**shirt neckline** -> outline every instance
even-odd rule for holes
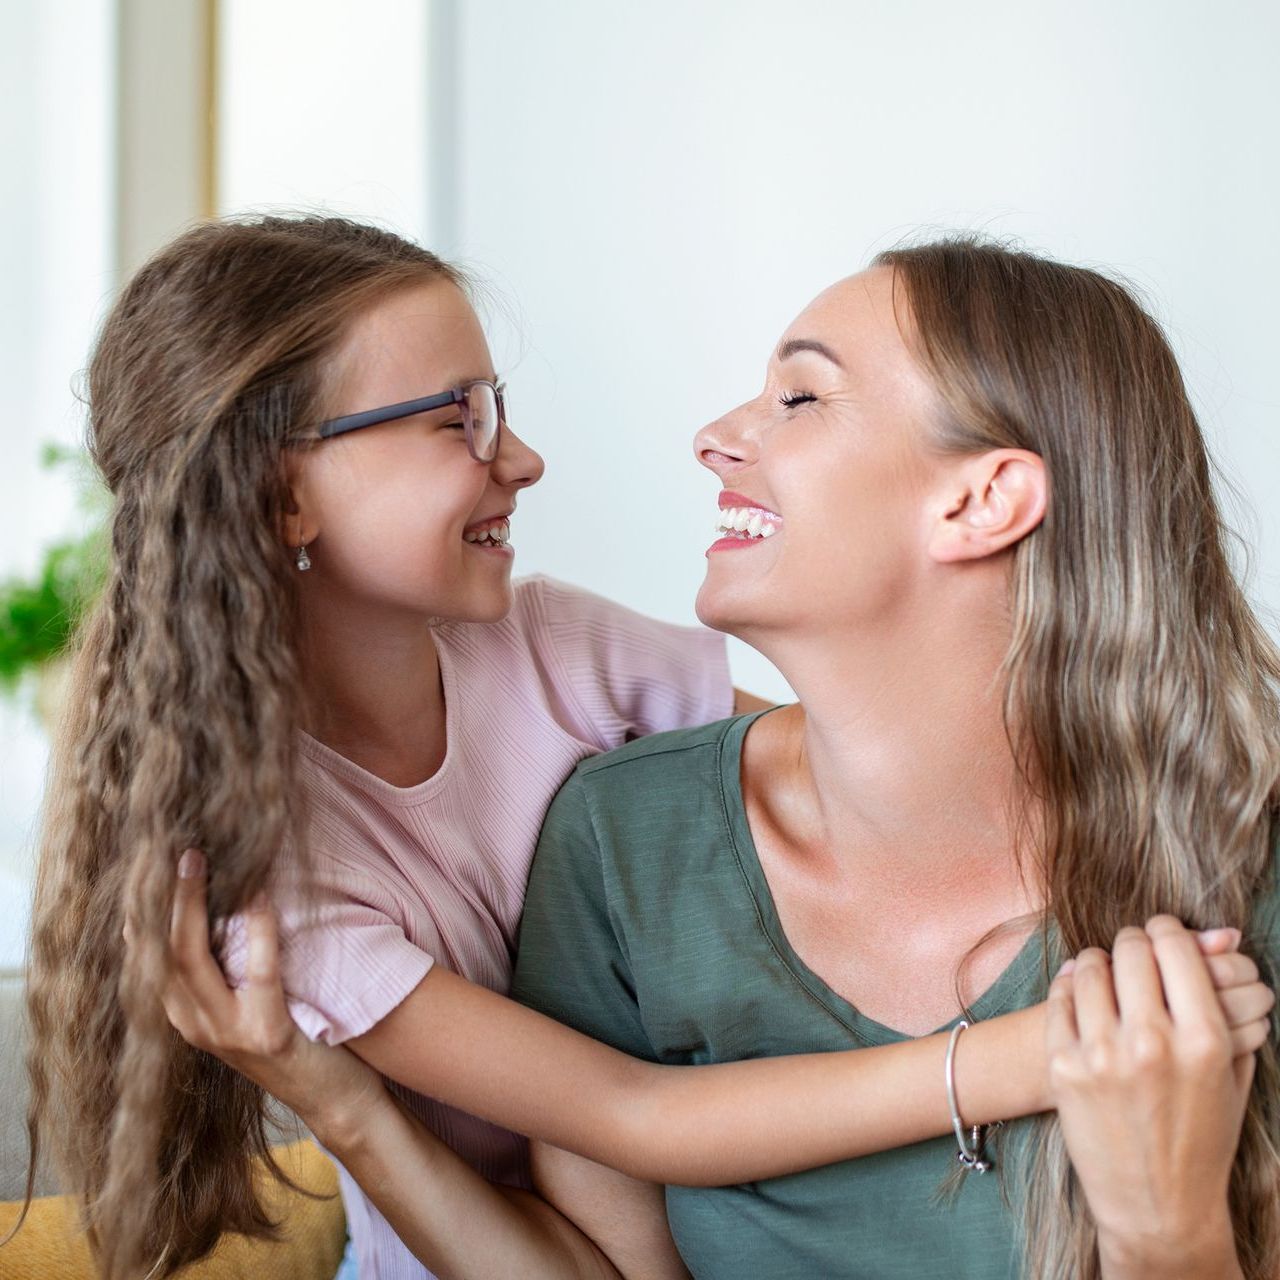
[[[409,787],[399,787],[363,768],[304,731],[299,729],[301,750],[327,771],[337,775],[360,790],[388,805],[407,806],[419,804],[436,796],[447,784],[454,769],[457,752],[458,728],[457,720],[459,703],[454,658],[446,643],[444,627],[435,627],[433,633],[440,670],[445,709],[445,754],[438,769],[426,779]]]
[[[720,777],[722,806],[726,831],[762,929],[777,958],[814,1001],[861,1042],[868,1045],[895,1043],[915,1038],[863,1014],[806,964],[787,938],[748,823],[741,780],[741,757],[747,732],[756,719],[778,708],[768,708],[730,720],[720,742]],[[968,1006],[970,1020],[984,1020],[1023,1006],[1032,993],[1039,973],[1044,969],[1044,938],[1042,929],[1034,929],[1014,958],[983,993]],[[965,1015],[959,1013],[930,1035],[951,1028]]]

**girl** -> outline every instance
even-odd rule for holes
[[[525,1186],[524,1147],[496,1125],[511,1126],[646,1178],[709,1183],[773,1175],[947,1129],[939,1038],[877,1053],[662,1073],[503,1001],[529,860],[546,804],[577,761],[636,735],[715,718],[731,708],[722,655],[704,637],[645,621],[594,598],[537,580],[512,590],[507,526],[519,491],[539,479],[541,460],[509,431],[486,343],[455,273],[430,254],[387,234],[335,219],[265,220],[200,226],[160,253],[131,282],[107,321],[90,369],[91,449],[116,500],[111,571],[103,603],[87,625],[51,787],[41,858],[30,987],[33,1122],[48,1125],[93,1226],[108,1277],[169,1273],[207,1251],[222,1230],[267,1230],[250,1178],[250,1156],[265,1149],[261,1094],[214,1061],[175,1042],[161,1008],[177,847],[207,851],[212,914],[229,919],[268,891],[284,913],[286,978],[294,1014],[313,1037],[344,1043],[398,1084],[401,1100],[488,1180]],[[960,1062],[960,1098],[969,1123],[1043,1106],[1042,1009],[974,1030]],[[366,1275],[423,1274],[348,1177],[343,1192]],[[1227,962],[1219,979],[1244,988],[1245,1002],[1228,1011],[1242,1054],[1257,1046],[1261,995],[1251,973]],[[547,1236],[546,1212],[516,1195],[512,1230]],[[749,1107],[776,1111],[787,1135],[740,1124]],[[221,939],[229,968],[243,967],[243,919]],[[595,1245],[559,1224],[557,1241],[600,1264]],[[888,1071],[896,1084],[892,1107],[877,1100]],[[451,1112],[428,1098],[468,1109],[491,1125]],[[126,917],[135,945],[121,952]]]

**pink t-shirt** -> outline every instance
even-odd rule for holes
[[[581,589],[536,576],[517,582],[513,611],[499,624],[440,623],[435,630],[446,704],[447,751],[438,773],[414,787],[394,787],[304,734],[302,780],[312,807],[310,845],[316,891],[302,912],[280,903],[284,979],[292,1014],[307,1036],[335,1045],[367,1031],[404,999],[436,962],[490,989],[507,993],[531,858],[549,802],[579,760],[637,736],[709,722],[731,714],[733,697],[723,638],[712,631],[657,622]],[[529,1186],[525,1139],[393,1084],[394,1090],[433,1131],[491,1181]],[[429,1276],[353,1181],[340,1169],[343,1196],[361,1280],[429,1280]],[[225,958],[235,979],[243,968],[242,933],[233,929]]]

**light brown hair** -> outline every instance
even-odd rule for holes
[[[1025,782],[1018,831],[1041,833],[1022,852],[1045,895],[1045,923],[1056,926],[1062,956],[1111,943],[1119,929],[1165,911],[1198,928],[1234,924],[1254,948],[1250,913],[1273,876],[1272,828],[1280,795],[1280,654],[1250,608],[1233,571],[1205,444],[1174,355],[1159,325],[1124,285],[1095,272],[965,235],[882,253],[875,263],[892,268],[910,310],[910,339],[945,406],[936,444],[965,454],[1008,447],[1033,451],[1045,460],[1051,492],[1045,519],[1014,551],[1010,581],[1012,639],[1006,662],[1005,722]],[[1280,1076],[1273,1042],[1262,1050],[1229,1191],[1238,1247],[1247,1280],[1271,1280],[1280,1261]],[[1054,1118],[1035,1122],[1025,1194],[1026,1274],[1041,1280],[1097,1280],[1096,1234]]]
[[[397,289],[460,276],[433,254],[388,232],[335,217],[264,217],[202,223],[161,250],[130,280],[104,324],[88,371],[89,448],[114,498],[109,571],[103,598],[82,629],[64,723],[57,738],[43,822],[28,991],[32,1169],[44,1135],[70,1188],[81,1197],[102,1273],[112,1280],[167,1274],[208,1252],[224,1230],[269,1237],[274,1229],[252,1180],[252,1158],[269,1154],[262,1092],[212,1057],[188,1047],[168,1025],[159,997],[169,969],[167,937],[178,853],[196,845],[208,856],[211,915],[222,919],[244,908],[269,885],[284,847],[300,848],[294,741],[302,710],[296,631],[295,567],[281,539],[285,450],[306,445],[322,417],[330,358],[356,316]],[[121,935],[127,915],[133,937],[127,950]]]

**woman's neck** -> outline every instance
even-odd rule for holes
[[[433,775],[442,764],[447,747],[445,703],[439,659],[431,628],[420,615],[329,599],[322,608],[303,606],[302,673],[310,710],[306,731],[331,749],[395,786],[411,786]]]
[[[801,706],[783,714],[773,733],[776,780],[771,787],[780,821],[802,841],[858,863],[857,869],[910,882],[948,880],[1015,870],[1012,815],[1019,777],[1003,723],[1001,665],[1007,649],[1007,633],[986,624],[961,628],[923,624],[874,635],[789,636],[762,647],[795,689]]]

